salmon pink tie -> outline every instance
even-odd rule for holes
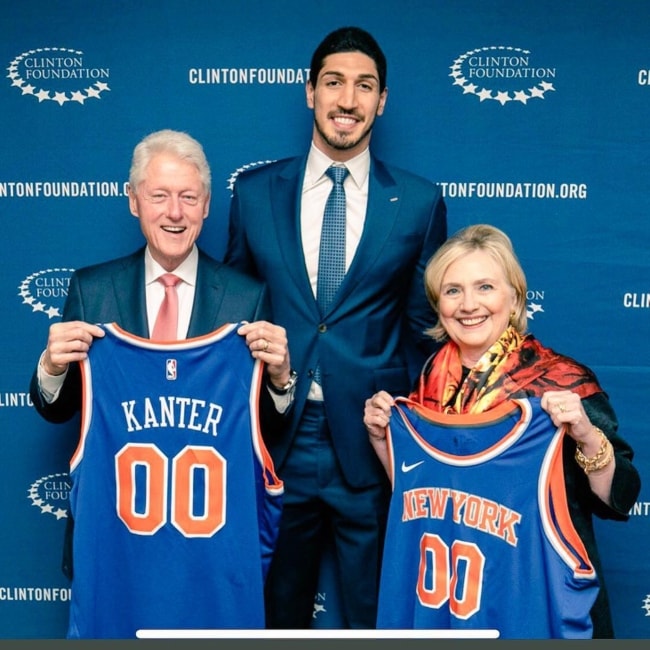
[[[166,273],[156,279],[165,286],[165,295],[160,307],[153,330],[151,337],[152,340],[163,341],[171,341],[177,339],[178,317],[178,299],[176,286],[181,279],[175,275],[170,273]]]

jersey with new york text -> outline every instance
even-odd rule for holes
[[[393,487],[385,542],[379,598],[377,628],[485,630],[504,638],[592,638],[590,611],[598,591],[598,580],[584,546],[571,521],[567,504],[562,459],[563,428],[555,427],[537,398],[512,400],[482,414],[441,414],[401,397],[395,400],[387,437],[391,478]]]
[[[277,535],[283,488],[264,445],[259,424],[258,401],[262,378],[262,363],[253,359],[243,338],[237,334],[237,324],[231,323],[203,337],[162,344],[134,336],[113,324],[104,324],[105,336],[95,340],[82,367],[83,391],[80,441],[70,463],[72,484],[69,503],[74,520],[72,593],[68,638],[135,638],[140,630],[264,628],[263,583]]]

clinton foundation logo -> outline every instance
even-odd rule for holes
[[[27,498],[31,501],[31,505],[40,509],[41,514],[54,516],[58,520],[68,518],[69,498],[69,494],[71,487],[69,476],[67,473],[56,473],[39,478],[30,486]]]
[[[14,58],[9,64],[7,76],[12,86],[17,88],[25,96],[30,96],[41,102],[54,102],[61,106],[68,103],[77,103],[83,105],[86,100],[100,99],[103,92],[110,90],[108,83],[110,74],[108,68],[95,67],[86,63],[83,51],[67,48],[47,47],[27,51]]]
[[[478,98],[480,102],[498,102],[503,106],[512,102],[526,105],[528,101],[546,98],[547,93],[555,90],[554,83],[557,70],[539,64],[534,61],[530,51],[521,48],[506,46],[489,46],[468,51],[455,59],[451,67],[453,84],[460,87],[464,94],[470,95]]]
[[[62,268],[54,268],[39,271],[26,277],[19,286],[18,296],[22,298],[22,303],[30,306],[33,312],[40,312],[47,315],[49,319],[62,316],[62,309],[66,299],[71,275],[74,269]]]
[[[259,161],[251,162],[243,165],[231,173],[227,180],[226,188],[229,192],[231,196],[233,192],[235,183],[239,175],[243,172],[256,167],[265,165],[276,161],[274,160],[261,160]]]

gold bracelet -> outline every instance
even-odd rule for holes
[[[599,434],[601,441],[598,452],[593,456],[588,458],[584,455],[579,442],[577,445],[575,455],[575,460],[587,475],[604,468],[614,459],[614,451],[613,446],[600,428],[594,426],[594,430]]]

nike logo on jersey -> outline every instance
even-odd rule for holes
[[[406,473],[409,472],[414,469],[420,465],[425,462],[422,459],[421,461],[408,465],[403,461],[401,467],[402,472]]]

